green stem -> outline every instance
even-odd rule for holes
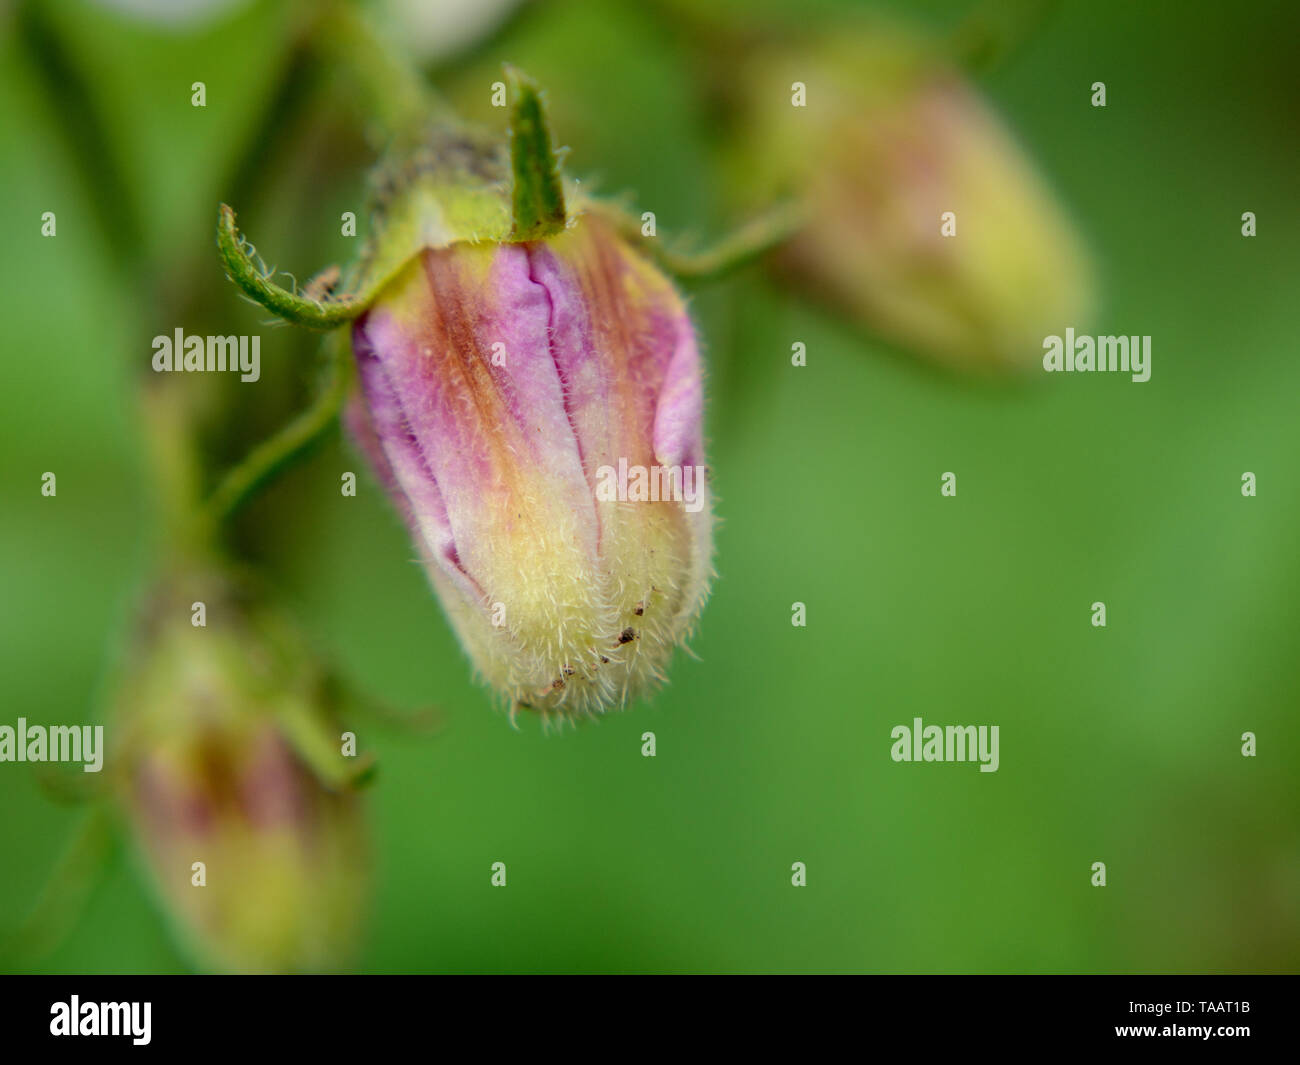
[[[354,86],[360,99],[359,108],[375,125],[382,140],[412,136],[433,119],[453,119],[451,108],[426,82],[411,57],[403,53],[399,42],[384,34],[354,4],[335,2],[322,18],[315,35],[316,46],[327,65],[341,69]]]
[[[226,473],[203,509],[205,524],[213,529],[233,514],[261,488],[294,461],[306,453],[334,423],[342,404],[349,380],[341,332],[327,337],[324,345],[325,363],[321,385],[311,404],[273,436],[256,447],[236,466]]]
[[[75,925],[85,906],[111,853],[113,837],[110,815],[104,805],[97,805],[86,814],[49,875],[35,903],[20,925],[6,933],[3,953],[11,962],[24,963],[40,958],[56,948]]]
[[[108,130],[94,116],[103,112],[94,105],[100,89],[66,43],[51,5],[35,3],[11,4],[5,15],[7,35],[13,34],[15,54],[26,64],[36,85],[43,90],[43,103],[51,108],[56,118],[48,134],[64,141],[93,219],[102,230],[113,264],[121,277],[142,269],[145,261],[145,225],[138,199],[119,165]]]
[[[709,248],[688,252],[666,247],[656,239],[642,235],[639,223],[635,218],[619,213],[614,217],[625,235],[658,261],[663,268],[681,279],[700,280],[714,280],[750,262],[776,247],[795,233],[803,222],[805,214],[803,207],[792,201],[778,204],[747,222]]]
[[[139,397],[146,451],[159,519],[160,538],[169,554],[178,557],[199,557],[209,552],[212,543],[210,533],[197,514],[202,495],[202,466],[195,437],[194,416],[189,395],[169,378],[144,384]]]
[[[329,682],[329,693],[341,716],[348,720],[357,720],[375,725],[381,729],[389,729],[410,736],[427,736],[443,730],[447,712],[440,707],[431,704],[409,709],[401,709],[334,675]]]

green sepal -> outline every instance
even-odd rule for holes
[[[499,136],[439,113],[419,132],[409,129],[393,140],[386,155],[371,173],[373,233],[348,277],[354,291],[342,296],[318,296],[277,285],[254,248],[238,231],[233,210],[223,203],[219,209],[217,244],[228,276],[252,299],[286,321],[322,332],[341,327],[364,313],[385,285],[421,252],[458,243],[497,243],[539,240],[563,232],[568,221],[566,200],[585,201],[576,185],[567,186],[562,177],[538,86],[523,74],[507,66],[506,73],[513,95],[508,148]]]
[[[377,291],[399,274],[411,260],[426,250],[442,248],[458,242],[500,242],[509,238],[511,221],[508,197],[509,161],[501,138],[471,126],[441,121],[428,126],[414,144],[397,144],[371,172],[369,210],[373,232],[360,257],[359,282],[367,291]]]
[[[510,142],[512,185],[511,204],[513,223],[510,239],[516,242],[542,239],[564,231],[567,219],[563,185],[539,88],[533,81],[514,68],[506,67],[506,75],[515,99],[510,121]]]
[[[332,790],[352,790],[370,783],[378,771],[374,752],[367,752],[351,757],[342,754],[340,746],[341,733],[334,731],[331,724],[307,701],[294,699],[285,703],[276,710],[276,722],[300,759],[309,767],[323,785]]]
[[[255,301],[288,322],[318,331],[328,331],[348,323],[363,313],[373,299],[376,291],[372,288],[349,296],[314,298],[290,291],[270,280],[272,275],[259,260],[255,260],[255,250],[238,232],[234,212],[227,204],[220,204],[217,232],[218,248],[229,278]]]

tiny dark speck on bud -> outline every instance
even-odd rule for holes
[[[619,637],[619,644],[625,644],[632,641],[635,637],[635,631],[630,627],[623,630]]]

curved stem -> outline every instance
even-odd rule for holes
[[[113,841],[111,818],[104,805],[97,805],[86,814],[48,876],[36,901],[21,924],[6,933],[3,953],[14,962],[23,963],[40,958],[56,948],[76,923],[90,897],[112,849]]]
[[[325,364],[320,388],[310,405],[273,436],[257,446],[237,465],[226,473],[204,507],[205,524],[213,528],[232,515],[263,486],[315,444],[332,425],[341,407],[348,385],[347,361],[342,355],[343,339],[339,332],[327,338],[324,346]]]
[[[316,299],[287,290],[271,281],[270,274],[260,262],[254,259],[255,250],[238,232],[234,212],[226,203],[219,206],[217,243],[228,276],[254,300],[286,321],[318,331],[331,330],[352,320],[364,312],[374,295],[373,288],[358,294],[336,298]]]
[[[681,279],[700,280],[714,280],[750,262],[776,247],[794,234],[803,223],[805,212],[801,204],[791,201],[778,204],[748,221],[710,247],[697,251],[681,251],[665,246],[655,238],[643,236],[637,219],[620,211],[606,211],[626,238],[648,253],[666,270]]]
[[[383,139],[408,136],[416,132],[432,119],[453,117],[451,108],[423,77],[413,59],[402,51],[400,42],[387,37],[352,3],[334,2],[323,15],[315,35],[316,47],[328,65],[341,69],[353,84],[361,100],[362,113],[371,119]]]

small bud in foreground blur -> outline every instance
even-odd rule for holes
[[[807,226],[780,251],[778,263],[803,287],[904,347],[921,351],[957,367],[973,369],[1033,368],[1041,357],[1042,338],[1083,320],[1091,303],[1090,269],[1079,237],[1029,160],[978,94],[960,75],[898,31],[880,27],[872,34],[846,31],[802,48],[786,43],[750,51],[736,82],[737,134],[734,146],[735,186],[758,202],[795,189],[809,206]],[[790,86],[798,81],[807,85],[805,106],[792,106]]]
[[[190,572],[155,592],[118,701],[116,769],[125,807],[157,893],[184,944],[202,968],[238,972],[331,971],[348,965],[356,949],[366,894],[366,847],[358,797],[349,789],[338,746],[327,746],[342,731],[329,717],[323,681],[295,629],[224,578]],[[190,624],[189,603],[196,598],[207,603],[207,625],[198,629]]]

